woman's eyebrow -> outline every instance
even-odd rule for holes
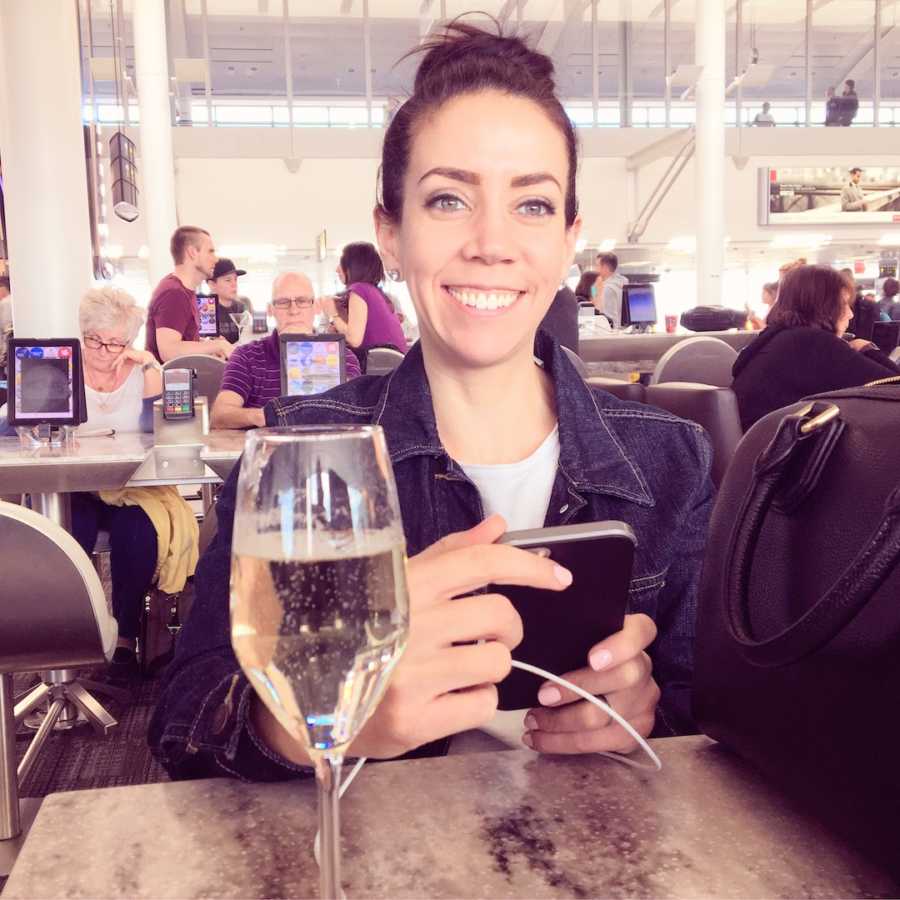
[[[435,175],[444,177],[471,185],[477,185],[481,184],[481,178],[477,173],[452,167],[436,167],[429,170],[419,179],[419,184],[430,176]],[[538,172],[517,176],[511,180],[510,186],[514,188],[526,187],[549,181],[555,184],[561,190],[561,186],[557,178],[548,172]]]

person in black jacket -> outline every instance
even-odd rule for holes
[[[733,367],[733,389],[737,396],[743,429],[747,430],[759,419],[773,411],[789,405],[809,395],[861,385],[871,381],[900,374],[900,369],[872,343],[861,339],[843,340],[852,312],[853,295],[842,274],[826,266],[801,266],[787,273],[781,283],[777,302],[769,313],[765,330],[741,352]]]

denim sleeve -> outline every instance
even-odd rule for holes
[[[705,435],[695,433],[693,455],[697,461],[695,466],[685,466],[683,471],[696,471],[697,475],[683,508],[683,515],[674,531],[676,535],[665,584],[658,598],[656,621],[659,636],[649,650],[654,663],[654,676],[662,691],[653,737],[697,733],[691,709],[691,697],[693,674],[693,650],[699,586],[710,518],[715,494],[710,475],[712,456],[708,440]]]
[[[153,752],[173,779],[226,776],[256,781],[270,781],[312,776],[312,768],[294,765],[268,748],[254,731],[248,716],[254,691],[241,670],[230,644],[229,601],[230,554],[236,486],[240,465],[235,466],[224,486],[217,502],[218,532],[198,565],[195,577],[195,601],[179,638],[176,654],[165,675],[161,697],[151,722],[148,740]]]

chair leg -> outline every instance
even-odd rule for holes
[[[54,700],[51,704],[45,717],[30,744],[18,767],[18,777],[20,784],[27,777],[40,751],[66,707],[66,700],[61,697]]]
[[[43,702],[52,692],[52,687],[42,682],[35,687],[17,703],[14,708],[14,715],[15,725],[18,726],[30,712]]]
[[[109,713],[80,683],[76,682],[67,687],[66,693],[69,700],[77,706],[88,719],[99,734],[106,735],[119,723]]]
[[[4,841],[17,837],[21,831],[16,764],[15,736],[16,728],[13,712],[12,698],[13,694],[13,679],[11,674],[3,672],[0,676],[0,841]]]

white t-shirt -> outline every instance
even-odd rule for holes
[[[525,459],[515,463],[490,465],[479,465],[460,463],[461,468],[478,489],[481,496],[485,517],[498,512],[504,517],[509,531],[538,528],[543,526],[558,465],[560,445],[557,425],[534,452]]]
[[[135,365],[127,378],[121,386],[112,392],[100,392],[85,384],[85,391],[88,419],[79,429],[89,433],[98,429],[113,429],[117,432],[133,432],[140,431],[140,419],[143,407],[144,375],[140,365]]]
[[[474,465],[460,464],[465,473],[478,488],[486,516],[495,513],[503,515],[510,531],[543,527],[558,465],[560,447],[558,425],[530,456],[517,463],[493,465]],[[521,741],[525,711],[498,711],[493,720],[481,729],[464,732],[453,736],[449,753],[454,754],[494,750],[525,749]]]

